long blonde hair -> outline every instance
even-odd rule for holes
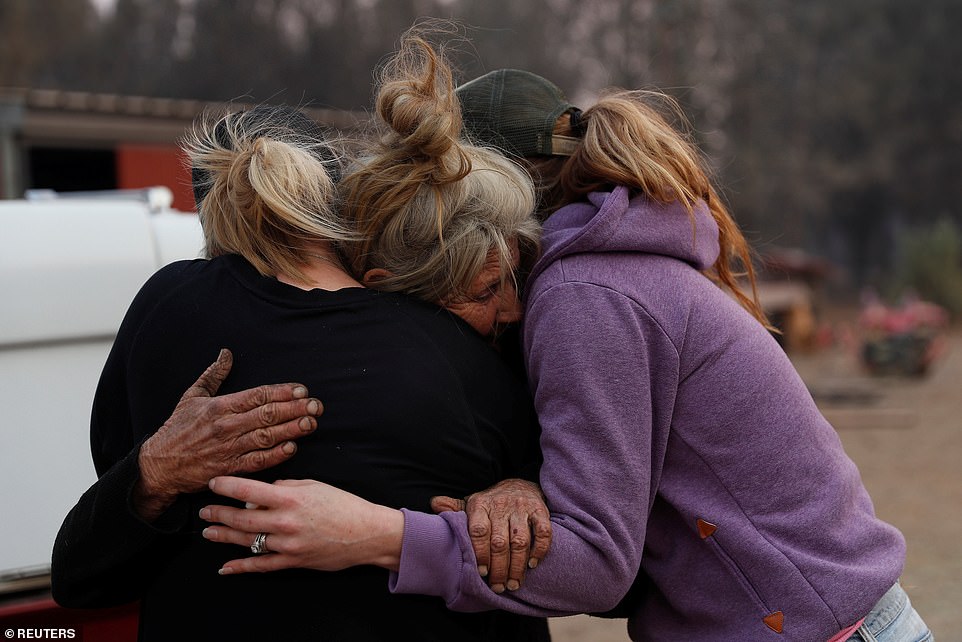
[[[620,90],[603,95],[596,104],[581,115],[583,131],[582,142],[561,167],[557,191],[562,202],[578,201],[591,192],[622,185],[663,203],[679,201],[691,212],[698,201],[704,201],[719,229],[720,255],[706,274],[730,291],[740,304],[766,327],[773,330],[760,304],[749,245],[711,182],[707,167],[698,148],[682,131],[672,126],[656,105],[667,108],[680,122],[685,122],[680,108],[674,100],[661,92]],[[737,281],[746,276],[752,296],[745,295]],[[556,208],[560,202],[548,205]]]
[[[182,146],[191,165],[195,195],[204,233],[206,254],[211,257],[232,253],[242,255],[264,276],[289,275],[305,281],[302,252],[306,244],[320,240],[345,241],[357,238],[354,232],[336,213],[334,177],[338,172],[336,156],[317,125],[301,112],[289,106],[259,106],[249,110],[219,115],[209,111],[198,118],[183,139]]]
[[[461,143],[461,115],[449,66],[427,41],[412,31],[403,37],[398,52],[381,71],[375,109],[386,131],[375,144],[346,174],[340,185],[343,216],[354,224],[362,239],[340,244],[355,277],[361,279],[370,269],[383,269],[391,275],[370,285],[382,289],[407,292],[424,300],[442,304],[464,299],[492,249],[499,254],[504,279],[512,278],[510,242],[516,238],[523,256],[530,259],[538,252],[540,228],[534,216],[534,192],[530,179],[519,167],[495,151]]]

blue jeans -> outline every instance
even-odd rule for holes
[[[863,623],[850,638],[846,642],[933,642],[934,638],[924,622],[912,606],[908,596],[897,582],[892,588],[887,591],[866,617]]]

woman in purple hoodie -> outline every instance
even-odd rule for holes
[[[857,470],[768,327],[756,297],[743,295],[737,276],[744,271],[754,285],[747,244],[712,185],[697,148],[650,103],[667,97],[642,92],[614,92],[583,113],[568,103],[555,85],[526,72],[500,69],[459,88],[465,121],[476,138],[524,161],[542,187],[542,208],[546,215],[542,255],[526,282],[523,334],[525,361],[542,428],[542,488],[552,515],[552,549],[519,589],[496,595],[480,578],[465,513],[431,515],[404,510],[403,532],[383,518],[387,510],[315,481],[280,486],[224,477],[211,481],[215,492],[259,505],[262,511],[207,507],[210,540],[246,544],[254,533],[284,531],[291,545],[271,559],[256,557],[228,562],[223,572],[235,573],[294,566],[330,570],[357,563],[390,567],[392,591],[441,596],[452,610],[503,609],[542,617],[609,610],[622,602],[632,640],[736,641],[787,640],[806,642],[932,640],[898,582],[906,555],[903,536],[877,518]]]

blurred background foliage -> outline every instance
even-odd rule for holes
[[[0,85],[220,101],[288,102],[354,110],[370,109],[374,71],[409,25],[426,16],[457,18],[463,26],[454,57],[461,81],[498,67],[523,67],[552,79],[583,107],[604,87],[661,88],[679,99],[717,173],[722,190],[756,250],[777,246],[798,247],[842,267],[849,287],[867,287],[896,296],[908,287],[959,313],[962,309],[962,207],[962,40],[956,33],[962,21],[962,1],[951,0],[553,0],[0,0]]]
[[[912,292],[922,299],[939,303],[956,318],[962,317],[962,272],[959,268],[962,263],[962,237],[957,226],[946,216],[934,223],[909,232],[904,237],[903,250],[894,287],[887,290],[889,299]]]

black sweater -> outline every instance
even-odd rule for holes
[[[129,506],[130,491],[139,474],[137,459],[140,443],[164,423],[184,391],[224,347],[232,349],[235,364],[220,393],[231,392],[266,383],[299,381],[325,404],[316,432],[298,441],[298,454],[282,465],[252,476],[263,480],[311,478],[327,482],[383,505],[428,511],[432,495],[464,496],[510,476],[531,476],[530,462],[536,461],[537,423],[524,380],[469,326],[447,311],[406,297],[359,288],[304,291],[261,276],[239,256],[223,256],[215,259],[177,262],[159,271],[146,283],[129,308],[99,382],[92,413],[91,444],[98,480],[80,499],[64,521],[52,554],[53,597],[63,606],[89,609],[141,600],[140,640],[382,640],[396,638],[430,640],[548,640],[546,621],[496,611],[471,614],[449,612],[439,598],[388,594],[386,570],[368,566],[332,573],[298,570],[221,577],[216,573],[225,561],[250,554],[244,549],[205,541],[199,533],[207,524],[196,515],[202,506],[226,501],[207,492],[183,497],[154,524],[142,523]]]

